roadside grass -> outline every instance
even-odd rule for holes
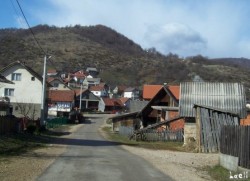
[[[131,140],[127,137],[120,135],[119,134],[112,131],[110,127],[103,127],[102,129],[105,133],[105,137],[108,139],[123,145],[125,145],[137,147],[150,149],[157,150],[165,150],[180,151],[184,151],[183,146],[183,142],[176,142],[172,141],[164,142],[153,142],[139,141]]]
[[[230,175],[230,171],[219,165],[216,165],[212,167],[209,166],[202,168],[202,170],[207,171],[212,178],[213,180],[220,181],[236,180],[249,181],[250,181],[250,178],[244,179],[243,177],[242,179],[238,178],[233,179],[231,178],[230,180],[230,176],[231,176],[237,175],[243,172],[233,172],[232,170],[231,175]]]
[[[52,129],[47,129],[41,132],[36,131],[34,134],[24,133],[8,134],[4,135],[0,135],[0,158],[5,158],[3,157],[10,156],[19,155],[31,150],[47,146],[47,144],[50,144],[53,137],[59,137],[61,136],[70,134],[69,130],[71,125],[69,124],[65,125],[62,125]]]

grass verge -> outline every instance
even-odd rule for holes
[[[183,151],[183,146],[182,148],[183,143],[181,142],[172,142],[174,141],[168,142],[151,142],[139,141],[131,140],[127,137],[119,135],[119,134],[112,131],[110,127],[103,127],[102,130],[105,134],[105,137],[108,139],[123,145],[133,146],[138,147],[150,149],[159,150],[166,150],[179,151]]]
[[[246,181],[250,181],[250,178],[234,178],[235,179],[231,178],[230,180],[230,176],[233,177],[236,175],[237,177],[239,174],[243,174],[243,172],[233,172],[233,170],[230,174],[230,171],[219,165],[215,165],[217,166],[209,167],[205,167],[204,170],[207,171],[212,178],[213,180],[220,181],[237,180]],[[248,176],[249,177],[249,173]]]
[[[61,136],[70,134],[69,130],[71,125],[63,125],[53,129],[47,129],[44,131],[40,133],[36,132],[33,134],[24,133],[12,134],[0,135],[0,157],[10,156],[19,155],[28,151],[31,150],[39,148],[44,147],[48,144],[50,144],[53,137],[59,137]]]

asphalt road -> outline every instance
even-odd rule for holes
[[[143,159],[121,148],[117,143],[105,140],[99,133],[98,129],[103,123],[105,117],[101,117],[97,118],[91,118],[88,124],[85,124],[70,136],[70,138],[60,140],[61,143],[68,145],[66,152],[58,157],[37,180],[42,181],[65,181],[72,181],[76,180],[91,181],[152,181],[154,180],[159,181],[173,180],[161,172],[153,167],[152,165]]]

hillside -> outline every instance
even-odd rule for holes
[[[246,67],[250,65],[248,59],[216,59],[210,60],[199,55],[187,58],[184,60],[173,54],[163,55],[158,52],[153,48],[148,50],[144,50],[137,44],[116,31],[102,25],[90,26],[79,26],[58,28],[54,26],[50,27],[46,25],[40,25],[32,28],[35,35],[42,48],[52,56],[51,62],[48,62],[48,66],[56,69],[60,71],[72,71],[81,69],[89,66],[93,66],[99,69],[101,78],[108,83],[112,85],[117,84],[122,84],[134,86],[140,86],[144,84],[161,84],[165,82],[172,83],[178,83],[182,81],[190,81],[197,75],[206,81],[241,82],[250,88],[249,78],[250,72]],[[0,29],[0,67],[5,66],[11,62],[18,60],[24,61],[35,70],[41,73],[43,65],[43,60],[44,54],[39,48],[33,38],[29,30],[21,29]]]

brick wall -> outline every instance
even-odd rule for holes
[[[250,113],[249,111],[246,119],[241,119],[240,121],[240,125],[250,125]]]
[[[184,119],[180,119],[175,121],[174,121],[169,124],[169,128],[172,130],[174,130],[183,129],[184,127],[184,123],[185,123]],[[180,114],[179,113],[178,111],[169,111],[168,114],[169,119],[171,119],[176,117]]]

